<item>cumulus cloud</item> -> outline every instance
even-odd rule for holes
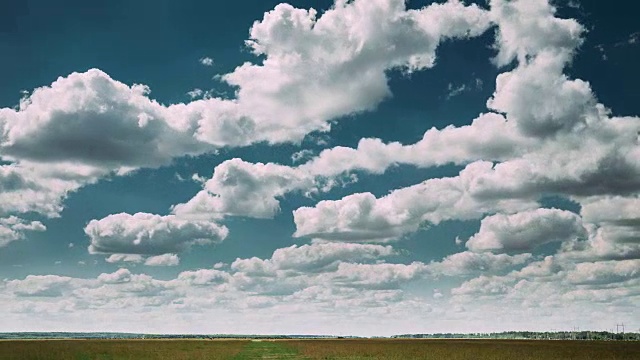
[[[98,276],[97,281],[107,284],[113,284],[126,283],[131,281],[132,274],[128,269],[122,268],[113,273],[104,273]]]
[[[235,216],[246,216],[258,218],[272,218],[279,210],[279,203],[277,199],[288,192],[298,189],[311,188],[313,183],[313,178],[304,173],[290,167],[270,163],[266,164],[259,163],[255,164],[245,162],[240,159],[232,159],[224,162],[216,167],[212,178],[206,181],[203,190],[186,203],[174,206],[173,211],[176,215],[185,218],[214,217]]]
[[[49,86],[36,89],[29,97],[22,100],[18,109],[4,108],[0,110],[0,122],[5,130],[0,145],[4,158],[16,161],[31,161],[41,163],[73,162],[99,168],[107,171],[141,167],[154,167],[167,164],[173,157],[201,153],[206,149],[189,133],[172,126],[166,120],[165,107],[147,97],[150,88],[142,85],[129,86],[113,79],[100,70],[93,69],[83,73],[74,73],[66,77],[60,77]]]
[[[310,245],[293,246],[276,250],[270,259],[264,260],[256,258],[246,259],[238,259],[231,264],[231,268],[238,271],[247,272],[258,272],[265,273],[272,272],[276,270],[292,270],[302,272],[312,272],[327,271],[336,267],[341,262],[346,262],[369,261],[388,256],[393,255],[395,250],[390,246],[386,246],[366,244],[340,243],[315,243]]]
[[[374,238],[395,238],[418,229],[421,223],[437,223],[445,219],[471,219],[498,212],[508,213],[535,208],[530,202],[551,194],[581,198],[600,195],[629,195],[640,191],[640,149],[637,136],[640,126],[638,118],[611,117],[609,111],[597,102],[588,83],[568,78],[563,72],[577,46],[581,44],[583,28],[573,20],[562,20],[554,17],[554,9],[545,1],[519,1],[491,1],[491,15],[499,30],[496,45],[499,50],[498,63],[505,64],[517,59],[516,68],[498,76],[496,91],[488,102],[488,107],[505,115],[489,114],[479,117],[471,126],[428,131],[423,140],[414,146],[386,145],[374,140],[363,140],[357,149],[338,148],[325,151],[307,164],[316,168],[336,169],[335,163],[346,164],[343,169],[362,168],[374,173],[381,173],[395,163],[421,164],[420,160],[407,161],[409,154],[421,159],[426,166],[451,162],[463,164],[479,160],[466,166],[458,177],[428,180],[418,185],[398,190],[378,199],[367,193],[350,195],[337,201],[322,201],[312,208],[304,207],[294,212],[298,236],[312,236],[335,239]],[[478,138],[487,139],[480,145],[477,140],[466,141],[466,131]],[[457,151],[451,151],[453,144],[466,144]],[[342,161],[323,161],[323,157]],[[431,146],[440,150],[424,151]],[[478,137],[479,132],[490,136]]]
[[[494,273],[509,270],[516,266],[523,265],[532,259],[532,254],[527,254],[508,255],[506,254],[495,254],[487,252],[481,253],[466,251],[467,252],[458,253],[448,256],[441,261],[428,264],[428,270],[432,276],[463,276],[474,275],[480,273]]]
[[[528,55],[535,55],[548,50],[559,52],[572,53],[583,41],[582,35],[585,29],[575,19],[562,19],[555,16],[556,9],[546,0],[518,0],[514,1],[504,0],[490,0],[491,19],[498,25],[496,44],[498,54],[495,59],[496,63],[501,66],[506,65],[515,59],[521,64],[526,63]]]
[[[133,263],[141,263],[144,259],[141,255],[135,254],[113,254],[111,255],[105,259],[106,262],[111,263],[117,263],[121,262],[128,263],[126,262]]]
[[[78,282],[78,280],[68,277],[53,275],[29,275],[23,280],[12,280],[7,282],[6,285],[7,289],[18,297],[54,297],[61,296],[64,290],[67,289],[72,288],[74,282]]]
[[[12,216],[7,218],[0,218],[0,247],[6,246],[11,242],[24,239],[29,232],[42,232],[46,230],[46,228],[40,221],[29,221]]]
[[[212,58],[208,57],[202,57],[204,58],[200,58],[199,61],[202,65],[207,66],[212,66],[214,65],[214,61]]]
[[[574,284],[609,284],[621,282],[640,277],[640,259],[635,260],[613,261],[609,261],[589,263],[579,263],[572,271],[567,274],[567,279]]]
[[[143,213],[139,213],[132,215],[122,213],[122,214],[111,215],[101,220],[93,220],[85,227],[85,231],[91,242],[89,248],[89,253],[141,254],[156,255],[181,252],[195,245],[215,244],[225,239],[228,233],[227,228],[208,221],[186,221],[172,215],[162,216]]]
[[[294,236],[306,236],[323,239],[382,240],[392,239],[417,230],[422,223],[437,224],[445,220],[456,219],[476,219],[486,213],[505,212],[515,212],[536,207],[537,203],[526,200],[498,199],[484,199],[476,197],[473,192],[474,182],[479,175],[492,171],[492,164],[487,162],[477,162],[466,167],[458,177],[427,180],[420,184],[393,191],[389,195],[378,198],[369,193],[351,195],[336,201],[321,201],[314,207],[303,207],[294,211],[294,219],[297,229]]]
[[[162,255],[150,257],[145,260],[144,264],[148,266],[175,266],[179,265],[180,259],[177,254],[164,254]]]
[[[315,10],[298,9],[282,3],[252,25],[247,46],[262,58],[259,63],[245,63],[220,79],[237,88],[235,100],[210,97],[185,104],[162,105],[149,97],[150,88],[140,84],[128,85],[113,79],[101,70],[93,69],[59,78],[51,84],[25,94],[17,108],[0,108],[0,150],[3,160],[35,169],[36,176],[25,178],[22,170],[7,177],[0,173],[0,188],[22,188],[29,184],[44,184],[40,189],[30,186],[18,196],[2,195],[3,210],[14,212],[36,211],[50,217],[59,214],[67,194],[112,173],[125,174],[142,167],[157,167],[169,164],[175,158],[206,153],[223,146],[241,146],[264,141],[271,143],[296,142],[312,131],[329,129],[331,120],[353,113],[372,109],[389,95],[386,71],[395,68],[413,72],[434,66],[436,46],[444,39],[478,36],[489,27],[488,13],[474,5],[466,6],[456,0],[408,11],[403,0],[388,0],[373,2],[359,0],[351,2],[339,2],[320,16]],[[213,65],[212,58],[204,57],[199,61],[206,66]],[[19,198],[31,199],[32,204],[19,205]],[[314,76],[320,68],[323,76]]]
[[[220,79],[237,88],[235,99],[205,97],[186,104],[161,105],[150,98],[147,86],[122,84],[97,69],[70,75],[25,96],[17,108],[0,109],[0,214],[0,244],[21,239],[24,231],[43,231],[42,224],[8,216],[33,211],[52,217],[60,213],[66,195],[109,174],[124,174],[139,168],[164,166],[180,156],[213,152],[217,147],[301,141],[309,132],[329,130],[333,119],[372,109],[391,94],[386,80],[390,68],[409,73],[435,66],[437,44],[446,39],[473,37],[496,25],[495,64],[509,68],[499,75],[485,112],[465,126],[429,129],[416,144],[386,143],[378,139],[362,139],[355,148],[339,147],[325,150],[296,167],[231,159],[220,164],[193,199],[173,207],[170,215],[118,214],[90,222],[85,229],[92,253],[112,254],[107,262],[144,262],[148,265],[178,265],[178,254],[192,246],[219,243],[229,231],[219,223],[229,216],[271,218],[280,210],[279,200],[291,191],[312,194],[329,190],[355,171],[379,174],[400,163],[424,168],[447,164],[465,166],[458,176],[430,180],[377,197],[370,193],[355,194],[294,210],[295,236],[315,238],[315,242],[276,250],[270,258],[238,258],[230,265],[184,272],[168,281],[123,269],[88,280],[48,275],[1,282],[0,302],[13,314],[75,312],[90,314],[97,309],[134,309],[142,314],[159,305],[169,314],[210,311],[236,315],[247,309],[261,317],[316,313],[352,319],[391,318],[383,314],[415,316],[436,312],[432,320],[469,322],[469,316],[503,324],[504,318],[549,318],[545,311],[564,318],[611,319],[611,315],[632,314],[640,297],[639,261],[640,121],[637,117],[617,117],[598,101],[589,83],[564,73],[583,40],[585,28],[572,19],[559,19],[547,0],[491,0],[489,11],[454,0],[408,11],[403,0],[339,1],[323,14],[281,3],[252,26],[247,45],[261,60],[241,65]],[[396,251],[389,246],[331,241],[387,241],[451,219],[482,219],[479,231],[466,242],[469,250],[431,262],[387,263]],[[445,289],[432,292],[438,303],[446,301],[447,310],[408,295],[414,282],[444,289],[436,281],[447,276],[464,277],[444,298]],[[582,206],[580,215],[557,209],[540,209],[539,200],[551,194],[570,199]],[[561,244],[558,253],[538,259],[528,252],[553,241]],[[592,306],[596,302],[607,302],[605,310]],[[295,162],[310,154],[301,152]]]
[[[476,252],[489,250],[494,251],[530,251],[541,245],[552,242],[563,242],[586,236],[586,231],[579,216],[571,212],[555,209],[540,209],[533,210],[509,215],[499,214],[488,217],[482,220],[479,232],[470,238],[466,244],[469,249]]]
[[[283,137],[300,137],[312,130],[327,128],[325,120],[352,113],[372,109],[390,94],[385,73],[386,69],[399,68],[414,71],[432,67],[435,62],[435,50],[443,38],[478,36],[489,27],[489,18],[487,13],[474,5],[468,7],[457,1],[431,5],[418,10],[406,10],[404,0],[369,1],[357,0],[350,2],[337,1],[332,8],[319,16],[316,10],[297,9],[287,4],[280,4],[253,25],[247,45],[257,54],[267,56],[262,65],[244,64],[222,79],[238,87],[238,102],[256,122],[271,124],[275,121],[289,125],[286,130],[272,136],[271,141],[281,141]],[[322,69],[322,77],[317,76],[317,69]]]

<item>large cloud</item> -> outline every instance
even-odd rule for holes
[[[58,78],[51,85],[38,88],[23,98],[17,108],[0,108],[0,158],[12,162],[11,169],[4,164],[0,176],[0,189],[22,189],[20,193],[3,199],[0,211],[17,213],[33,211],[57,217],[67,194],[112,173],[123,174],[142,167],[156,167],[169,164],[175,158],[209,152],[218,147],[246,145],[264,141],[272,143],[299,141],[310,132],[329,129],[331,120],[353,113],[372,109],[390,94],[385,71],[396,68],[414,72],[435,65],[435,50],[442,39],[476,37],[488,28],[490,20],[487,12],[475,6],[465,6],[457,0],[408,11],[403,0],[358,1],[338,2],[321,16],[314,10],[297,9],[287,4],[280,4],[252,26],[247,46],[263,59],[258,64],[246,63],[220,78],[237,89],[235,99],[208,98],[185,104],[162,105],[148,96],[150,89],[143,85],[126,85],[97,69]],[[278,205],[273,203],[259,213],[248,215],[267,216]],[[20,205],[19,197],[30,199],[28,204]],[[228,209],[244,214],[246,209]],[[5,169],[14,172],[5,177]]]
[[[500,272],[511,269],[517,266],[525,264],[532,258],[532,254],[518,254],[513,256],[505,254],[495,254],[488,252],[478,253],[466,251],[448,256],[441,261],[428,264],[429,274],[435,277],[444,276],[467,276],[481,273],[486,274]]]
[[[128,86],[111,78],[101,70],[93,69],[83,73],[75,73],[58,79],[49,86],[36,89],[30,96],[24,99],[17,110],[0,109],[4,133],[0,147],[3,157],[17,161],[26,160],[37,162],[75,162],[102,168],[118,170],[124,167],[154,167],[168,163],[173,157],[204,152],[205,147],[193,138],[191,134],[171,127],[166,120],[164,107],[146,96],[148,88],[141,85]]]
[[[469,249],[476,252],[490,250],[507,251],[530,251],[543,244],[553,242],[563,242],[586,236],[586,231],[579,216],[571,212],[554,209],[538,209],[530,211],[508,215],[498,214],[483,219],[479,232],[470,238],[466,244]]]
[[[247,216],[258,218],[272,218],[279,210],[279,204],[277,198],[288,192],[298,189],[313,188],[314,179],[307,174],[290,167],[270,163],[266,164],[251,164],[238,159],[232,159],[224,162],[216,167],[212,178],[205,183],[204,189],[188,202],[174,206],[173,212],[179,216],[193,218],[204,217],[222,217],[226,215]]]
[[[147,254],[158,255],[170,253],[177,253],[185,250],[194,245],[215,244],[225,239],[228,233],[227,228],[208,221],[185,221],[172,215],[163,216],[141,213],[131,215],[122,213],[109,216],[100,220],[93,220],[86,226],[85,231],[91,241],[89,252],[94,253],[139,254]]]
[[[293,246],[276,250],[270,259],[264,260],[256,258],[246,259],[238,259],[231,264],[231,268],[235,270],[249,273],[256,272],[265,274],[279,270],[291,270],[301,272],[317,272],[328,271],[335,268],[340,262],[346,262],[369,261],[394,254],[394,250],[389,246],[362,244],[336,243],[316,243],[311,245]]]
[[[418,185],[393,191],[388,195],[378,199],[369,193],[351,195],[337,201],[321,201],[314,207],[303,207],[294,211],[294,218],[297,228],[295,236],[307,236],[324,239],[370,240],[374,239],[383,240],[391,239],[417,230],[423,222],[437,224],[445,220],[456,219],[476,219],[487,213],[504,212],[515,212],[535,207],[537,203],[525,200],[495,199],[486,200],[475,197],[472,191],[475,179],[482,174],[492,171],[492,163],[478,162],[468,166],[458,177],[428,180]]]
[[[404,0],[389,0],[369,1],[357,0],[351,2],[337,1],[332,8],[319,17],[315,10],[298,9],[288,4],[280,4],[253,25],[248,43],[255,53],[267,57],[261,65],[246,63],[222,78],[227,82],[238,87],[237,95],[238,103],[258,127],[271,130],[268,140],[274,142],[301,139],[306,133],[327,127],[326,120],[352,113],[372,109],[382,100],[390,95],[385,71],[394,67],[413,71],[431,67],[435,64],[435,51],[440,41],[444,38],[478,36],[490,26],[488,14],[474,5],[466,7],[459,1],[449,1],[443,4],[435,4],[419,10],[406,11]]]
[[[489,108],[505,114],[505,122],[485,114],[468,128],[478,134],[483,124],[490,140],[485,145],[489,151],[475,153],[487,160],[501,162],[496,164],[479,161],[468,165],[457,178],[431,179],[418,185],[398,190],[378,199],[367,193],[350,195],[337,201],[322,201],[313,208],[302,208],[293,212],[297,227],[296,235],[336,239],[373,238],[393,238],[417,230],[423,222],[436,224],[445,219],[469,219],[496,212],[523,210],[529,202],[549,195],[572,196],[580,198],[603,195],[628,195],[640,192],[640,151],[637,134],[640,129],[640,119],[612,117],[607,109],[597,102],[587,82],[569,79],[563,72],[575,49],[581,42],[582,27],[573,20],[561,20],[554,17],[554,9],[545,1],[492,1],[491,16],[499,29],[496,45],[499,50],[498,62],[503,65],[517,58],[517,67],[498,76],[496,91],[488,103]],[[376,173],[383,172],[392,164],[406,162],[408,150],[427,164],[437,164],[431,154],[418,151],[420,147],[411,148],[395,144],[384,145],[368,140],[362,142],[358,149],[334,149],[323,154],[346,154],[342,158],[347,165],[341,171],[360,167]],[[447,134],[453,138],[446,143],[453,144],[456,137],[465,142],[465,132],[464,127],[433,132],[420,143],[437,144]],[[440,160],[462,163],[474,160],[471,149],[463,146],[461,151],[451,153]],[[336,167],[323,160],[322,155],[308,164],[329,170]],[[367,159],[360,151],[374,154]],[[420,166],[419,159],[409,162]],[[504,137],[493,136],[502,132]],[[494,152],[502,147],[504,152]],[[486,146],[495,142],[496,147]],[[478,141],[470,141],[472,147]],[[435,160],[441,152],[436,151]]]

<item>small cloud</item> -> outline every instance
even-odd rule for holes
[[[478,78],[476,78],[475,81],[475,85],[477,90],[481,90],[483,87],[483,83],[482,79]]]
[[[215,264],[214,264],[213,268],[217,270],[222,268],[228,265],[229,264],[227,264],[223,262],[219,262]]]
[[[457,86],[450,82],[447,87],[448,95],[447,93],[446,99],[450,99],[463,93],[475,90],[481,90],[484,84],[481,78],[476,78],[471,81],[465,84],[460,84],[462,85]]]
[[[74,243],[69,243],[68,246],[68,248],[73,248],[75,246]]]
[[[315,154],[312,150],[305,149],[292,154],[291,158],[293,163],[297,163],[307,159]]]
[[[433,294],[433,298],[435,299],[439,299],[443,297],[444,296],[439,289],[434,289],[433,292],[434,292]]]
[[[104,260],[109,263],[127,262],[134,263],[139,263],[143,261],[143,257],[141,255],[129,254],[113,254]]]
[[[60,260],[54,262],[55,265],[59,265],[62,264],[62,261],[58,261]]]
[[[608,60],[608,57],[605,51],[604,45],[600,44],[594,47],[601,55],[601,59],[604,61]]]
[[[192,180],[196,182],[204,185],[208,180],[208,179],[204,177],[199,175],[198,173],[194,173],[191,178]]]
[[[179,259],[178,255],[174,254],[165,254],[157,256],[151,257],[146,260],[144,264],[148,266],[175,266],[179,265]]]
[[[630,35],[627,40],[627,44],[632,45],[634,45],[640,43],[640,32],[635,32],[631,34]]]
[[[447,88],[448,92],[447,97],[445,98],[449,99],[458,95],[468,90],[467,85],[463,84],[459,86],[455,86],[451,83],[449,83]]]
[[[187,93],[187,94],[192,100],[201,97],[204,93],[204,91],[198,88],[196,88],[188,92]]]
[[[84,261],[78,261],[78,262],[77,264],[81,266],[85,266],[86,264],[86,262]]]
[[[579,2],[574,0],[569,0],[567,4],[566,3],[567,7],[575,9],[581,9],[581,6]]]
[[[214,65],[214,61],[212,58],[208,57],[204,57],[200,59],[199,60],[199,61],[202,65],[207,66],[212,66]]]

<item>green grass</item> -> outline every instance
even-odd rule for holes
[[[48,341],[37,340],[33,341],[0,341],[0,360],[20,360],[24,359],[33,360],[155,360],[160,359],[183,360],[224,360],[231,359],[242,351],[249,341],[229,340],[200,341],[196,340],[56,340]]]
[[[245,346],[241,353],[235,356],[232,360],[261,359],[307,359],[299,355],[295,349],[290,347],[283,341],[252,341],[247,345]]]
[[[399,360],[417,359],[430,360],[576,360],[629,360],[640,359],[640,342],[553,341],[487,340],[440,340],[378,339],[374,340],[347,339],[343,340],[282,340],[278,341],[218,340],[71,340],[33,341],[0,341],[0,360],[147,360],[163,359],[180,360],[220,359],[231,360],[264,359],[328,360],[363,360],[376,359]]]

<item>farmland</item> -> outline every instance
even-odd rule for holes
[[[448,340],[386,339],[338,339],[334,340],[278,340],[274,341],[236,340],[37,340],[0,341],[0,359],[15,360],[19,359],[76,360],[92,359],[109,360],[194,359],[226,359],[235,360],[268,358],[269,359],[305,359],[309,360],[324,359],[399,359],[504,360],[512,359],[523,360],[543,359],[618,360],[640,359],[640,342],[559,341],[491,340]]]

